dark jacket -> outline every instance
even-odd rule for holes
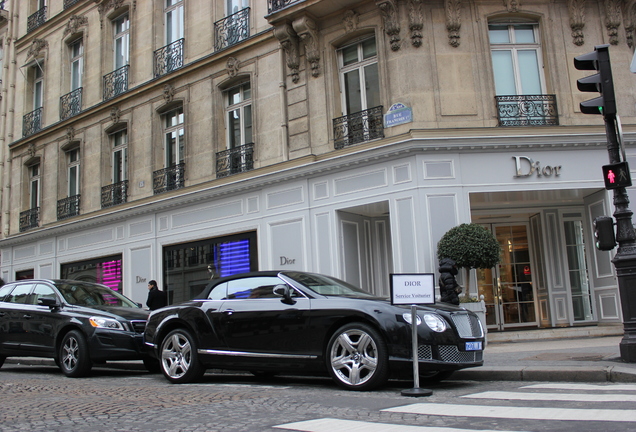
[[[167,293],[158,289],[157,287],[153,287],[153,288],[149,290],[146,304],[150,310],[154,310],[158,309],[167,305]]]
[[[441,258],[439,265],[439,272],[440,274],[438,282],[439,282],[441,301],[444,302],[459,305],[459,299],[458,295],[461,291],[461,288],[456,281],[455,275],[457,275],[458,271],[455,261],[449,258]]]

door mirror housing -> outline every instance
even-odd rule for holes
[[[278,284],[273,289],[273,293],[278,296],[282,297],[281,302],[292,305],[296,303],[292,298],[292,289],[288,285],[284,284]]]
[[[55,309],[60,307],[60,304],[58,303],[56,298],[46,297],[39,297],[37,301],[37,305],[42,306],[47,306],[51,309]]]

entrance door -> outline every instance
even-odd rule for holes
[[[503,330],[515,327],[538,326],[535,304],[535,298],[531,257],[528,238],[528,228],[526,224],[512,225],[506,225],[492,224],[491,228],[502,249],[502,259],[496,268],[477,271],[479,295],[484,295],[487,312],[487,327],[497,330]]]

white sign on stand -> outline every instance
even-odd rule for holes
[[[417,304],[435,304],[435,283],[434,274],[430,273],[421,273],[419,274],[391,274],[391,300],[393,305],[411,305],[412,348],[413,362],[414,388],[406,389],[400,393],[404,396],[409,396],[416,397],[432,395],[432,390],[419,388],[419,381],[418,342],[418,334],[417,329],[418,325],[417,308]]]

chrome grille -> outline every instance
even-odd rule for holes
[[[418,359],[421,360],[432,360],[433,358],[432,351],[432,347],[429,345],[420,345],[418,349]]]
[[[130,326],[131,324],[132,330],[136,333],[143,333],[145,330],[146,325],[146,321],[138,320],[140,321],[130,321]]]
[[[463,312],[465,313],[455,313],[450,316],[457,329],[458,333],[461,338],[478,338],[483,337],[483,331],[477,316]]]
[[[440,359],[445,362],[457,363],[474,362],[482,361],[483,357],[483,351],[471,351],[463,352],[459,351],[458,347],[453,345],[442,345],[438,347]]]

